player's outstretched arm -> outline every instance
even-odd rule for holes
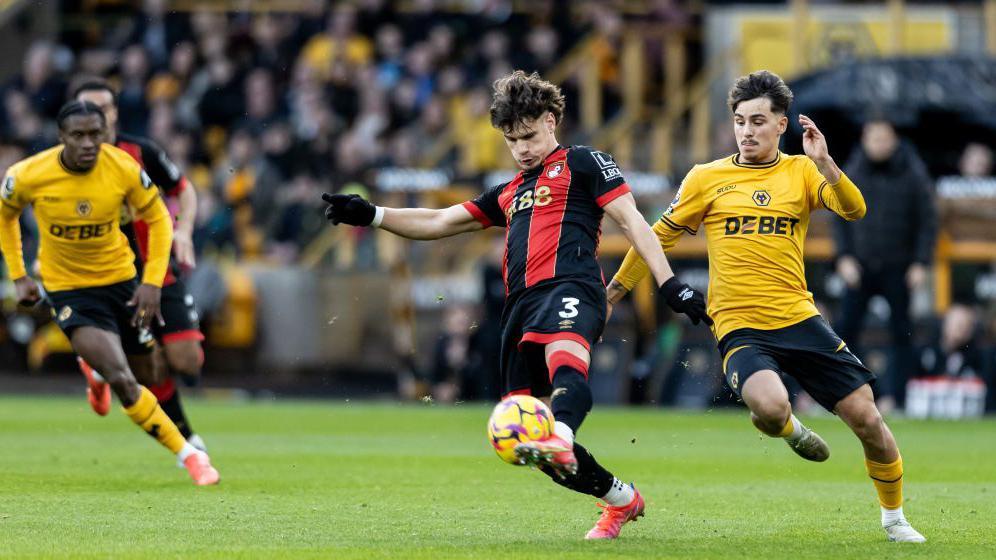
[[[329,205],[325,212],[325,217],[335,225],[342,223],[362,227],[371,226],[380,228],[405,238],[416,240],[431,240],[443,238],[467,232],[481,230],[484,226],[461,204],[442,209],[408,208],[401,209],[378,207],[356,194],[336,194],[324,193],[322,197]]]
[[[707,314],[704,296],[676,278],[666,258],[661,241],[637,209],[634,198],[631,194],[626,194],[615,199],[604,207],[605,212],[616,221],[633,246],[630,253],[636,252],[653,274],[660,294],[674,311],[686,314],[694,325],[702,321],[711,326],[713,322]],[[613,303],[611,283],[608,293],[610,303]]]
[[[829,154],[826,138],[811,119],[804,115],[799,115],[799,123],[803,129],[803,146],[805,154],[813,161],[819,172],[828,183],[827,188],[821,188],[817,197],[825,207],[849,221],[860,219],[866,214],[866,207],[864,199],[856,185],[843,173]]]
[[[674,276],[673,272],[662,249],[659,240],[637,208],[634,197],[630,194],[626,194],[617,198],[605,206],[604,210],[618,225],[635,250],[643,259],[656,280],[657,286],[661,285]]]

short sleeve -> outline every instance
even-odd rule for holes
[[[30,201],[27,195],[27,186],[18,180],[18,167],[12,166],[8,171],[0,187],[0,201],[3,205],[19,211],[23,209]]]
[[[506,227],[506,222],[505,215],[500,206],[499,201],[499,195],[509,183],[504,183],[490,187],[480,195],[474,199],[463,203],[463,207],[480,223],[486,228],[491,226]]]
[[[148,175],[152,179],[153,183],[159,186],[168,196],[177,196],[185,187],[186,181],[179,168],[169,158],[165,151],[154,143],[146,141],[140,144],[143,151],[142,161]]]
[[[134,169],[130,166],[122,171],[129,175],[126,179],[127,189],[126,196],[130,205],[140,213],[148,208],[159,196],[159,191],[155,184],[143,168],[139,167],[136,162]]]
[[[611,155],[585,146],[580,146],[568,152],[568,163],[573,177],[583,176],[584,182],[591,190],[591,194],[599,207],[603,207],[619,197],[631,192],[619,168]]]
[[[697,166],[692,168],[681,183],[672,201],[660,218],[660,222],[671,229],[696,235],[699,225],[703,220],[706,208],[701,186],[700,176],[701,171]]]

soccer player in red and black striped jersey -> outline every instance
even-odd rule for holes
[[[179,276],[180,269],[196,266],[192,236],[197,204],[196,191],[166,153],[150,139],[118,133],[116,129],[118,115],[115,92],[105,80],[89,79],[76,86],[73,96],[76,100],[90,102],[100,107],[106,118],[108,134],[107,142],[129,153],[142,167],[166,197],[177,200],[178,206],[175,219],[172,257],[163,282],[161,301],[162,324],[153,322],[152,331],[159,346],[153,358],[154,377],[158,382],[149,386],[163,408],[178,427],[184,437],[196,447],[205,450],[203,439],[193,432],[184,412],[172,373],[193,381],[199,377],[203,359],[202,341],[204,337],[199,328],[199,318],[192,299]],[[136,255],[136,265],[140,272],[147,256],[148,240],[148,226],[142,219],[122,220],[122,227]],[[80,360],[80,365],[90,384],[88,392],[95,411],[105,414],[109,405],[109,391],[84,361]]]
[[[587,380],[591,346],[598,340],[606,319],[607,305],[602,272],[596,259],[602,215],[609,214],[648,263],[666,301],[677,311],[687,314],[695,322],[709,322],[702,294],[679,282],[674,276],[656,238],[639,211],[619,168],[609,155],[583,146],[561,147],[554,134],[563,114],[565,100],[557,86],[519,70],[495,82],[491,110],[491,124],[501,131],[521,171],[511,181],[490,188],[474,200],[444,209],[400,209],[377,207],[357,195],[325,194],[326,216],[334,224],[378,227],[410,239],[437,239],[494,226],[506,228],[504,274],[507,296],[502,318],[502,345],[501,368],[505,394],[531,394],[538,397],[552,396],[551,407],[555,417],[555,433],[549,439],[519,446],[516,451],[523,464],[535,464],[561,486],[604,499],[603,514],[586,539],[616,538],[623,524],[643,514],[644,501],[634,487],[615,478],[573,439],[593,403]]]

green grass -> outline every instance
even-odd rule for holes
[[[597,517],[596,499],[562,490],[539,472],[504,465],[494,455],[484,437],[487,408],[291,401],[274,404],[189,401],[191,421],[206,438],[223,480],[219,487],[195,488],[167,453],[142,434],[117,409],[104,419],[91,414],[84,399],[0,398],[0,557],[257,558],[616,558],[992,558],[992,521],[996,516],[996,422],[935,423],[892,421],[906,461],[906,515],[930,541],[922,546],[888,544],[878,522],[878,508],[857,442],[835,418],[814,418],[808,422],[829,441],[834,453],[828,464],[810,464],[799,459],[779,441],[758,437],[743,412],[684,414],[654,410],[595,409],[580,438],[617,476],[635,480],[648,501],[647,517],[627,526],[618,542],[589,543],[581,539]]]

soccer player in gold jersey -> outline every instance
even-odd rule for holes
[[[160,292],[169,257],[172,240],[171,219],[155,185],[128,153],[102,142],[107,134],[105,118],[99,107],[89,102],[72,101],[63,106],[57,117],[61,144],[12,165],[0,188],[0,246],[19,301],[27,304],[39,300],[40,292],[24,267],[18,216],[29,204],[33,207],[41,237],[38,257],[42,281],[58,325],[68,335],[76,353],[102,372],[132,421],[179,457],[197,485],[217,484],[219,477],[206,454],[189,444],[159,405],[154,395],[136,380],[125,355],[152,351],[148,328],[153,320],[160,320]],[[126,201],[149,226],[149,253],[141,284],[137,285],[133,253],[119,226],[121,208]]]
[[[877,409],[868,382],[875,378],[821,317],[804,280],[803,246],[811,212],[824,208],[850,221],[862,218],[866,212],[863,196],[829,156],[826,140],[812,120],[800,114],[805,155],[789,156],[778,151],[779,139],[787,128],[792,92],[779,77],[765,70],[738,78],[728,96],[739,153],[695,167],[687,174],[670,206],[653,228],[666,252],[684,232],[696,234],[701,227],[707,236],[709,265],[708,315],[712,317],[727,383],[749,407],[753,424],[766,435],[785,439],[794,451],[808,460],[823,461],[830,457],[827,444],[793,415],[788,394],[779,374],[792,375],[819,404],[838,415],[852,430],[864,446],[867,470],[878,492],[882,524],[890,541],[919,542],[926,540],[906,522],[902,509],[902,460],[895,439]],[[607,290],[610,304],[617,302],[645,276],[648,270],[638,254],[631,249]]]

